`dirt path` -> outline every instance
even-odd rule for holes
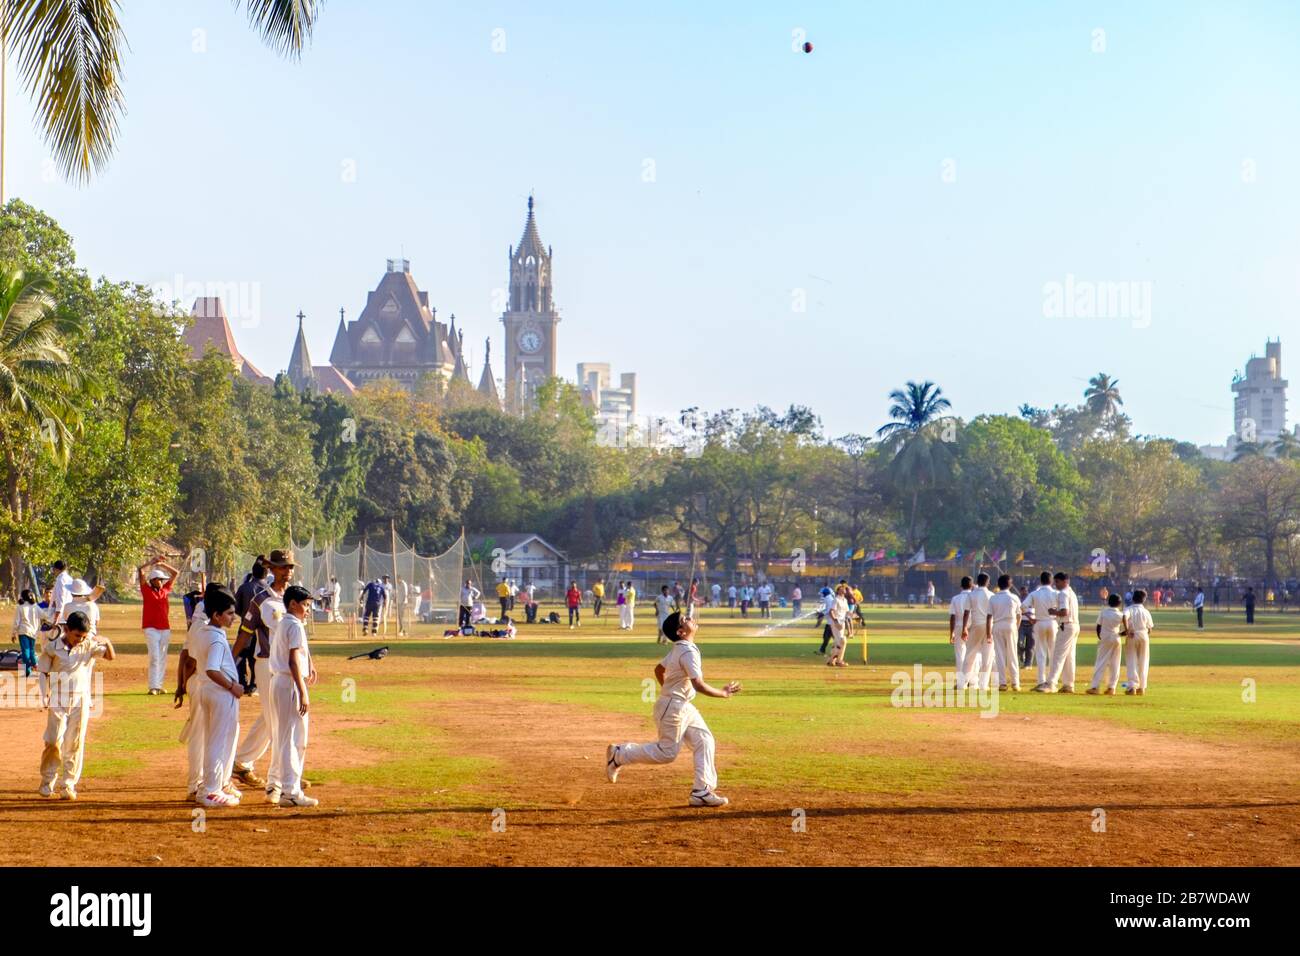
[[[736,752],[723,741],[719,765],[733,806],[719,812],[684,807],[691,774],[686,756],[671,768],[630,768],[615,786],[603,779],[603,748],[610,740],[643,739],[651,727],[645,717],[596,712],[529,699],[508,681],[478,674],[455,679],[456,707],[430,707],[426,718],[445,733],[450,754],[490,758],[496,768],[456,793],[398,798],[384,789],[324,783],[313,791],[324,803],[318,811],[281,810],[254,798],[238,809],[208,813],[205,832],[194,833],[193,807],[180,799],[181,747],[143,753],[143,770],[87,781],[77,803],[43,800],[34,793],[42,716],[31,712],[0,713],[0,863],[168,864],[432,864],[527,865],[716,863],[761,865],[896,864],[1294,864],[1300,857],[1300,813],[1294,750],[1216,745],[1079,718],[1045,717],[982,720],[970,714],[928,712],[918,718],[936,724],[977,765],[994,768],[953,784],[939,794],[891,796],[748,788],[726,774]],[[337,733],[362,721],[328,712],[313,724],[310,762],[323,767],[367,766],[378,757]],[[1096,831],[1098,808],[1105,811],[1105,832]]]

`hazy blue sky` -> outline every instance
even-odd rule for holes
[[[327,2],[312,46],[297,65],[262,47],[228,0],[126,0],[128,111],[112,166],[84,189],[54,180],[25,96],[10,97],[8,191],[54,214],[75,237],[84,267],[119,280],[239,283],[260,315],[235,330],[241,349],[266,372],[284,368],[301,307],[315,361],[326,362],[341,305],[355,317],[391,257],[404,253],[443,318],[454,311],[478,362],[489,333],[500,372],[501,328],[492,292],[505,286],[507,247],[519,238],[529,189],[536,191],[541,238],[554,246],[562,373],[589,359],[639,373],[642,411],[807,403],[819,412],[832,435],[881,425],[889,389],[911,378],[937,380],[962,416],[1077,400],[1089,376],[1103,369],[1118,378],[1137,431],[1219,442],[1231,429],[1230,377],[1269,336],[1283,335],[1285,367],[1299,362],[1300,13],[1288,2],[1027,2],[659,3]],[[1136,282],[1151,293],[1149,316],[1045,317],[1045,284],[1078,281]],[[792,51],[796,27],[816,45],[811,56]]]

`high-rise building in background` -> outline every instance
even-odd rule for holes
[[[1261,356],[1251,355],[1245,366],[1245,372],[1236,372],[1230,386],[1234,397],[1233,412],[1233,432],[1224,445],[1202,447],[1200,452],[1207,457],[1223,460],[1233,459],[1242,443],[1255,443],[1267,453],[1280,436],[1288,431],[1286,398],[1287,382],[1282,376],[1280,339],[1266,341],[1265,355]],[[1291,432],[1300,438],[1300,425]]]
[[[636,373],[621,373],[618,387],[612,385],[611,367],[609,363],[584,362],[577,365],[577,384],[581,391],[584,403],[591,409],[596,423],[598,444],[617,447],[640,443],[636,425]]]

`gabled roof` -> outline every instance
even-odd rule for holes
[[[564,552],[557,548],[535,533],[486,533],[466,536],[466,544],[471,551],[477,550],[489,542],[495,548],[500,547],[508,554],[534,541],[563,558],[567,558]]]
[[[211,347],[231,359],[237,372],[246,379],[257,384],[272,385],[272,380],[241,355],[235,342],[221,299],[207,296],[196,298],[191,311],[191,318],[183,335],[183,341],[189,347],[192,357],[197,360]]]
[[[331,365],[313,366],[313,371],[315,382],[315,388],[319,394],[326,394],[337,393],[351,396],[356,390],[355,386],[344,373]]]
[[[442,342],[442,333],[433,311],[428,307],[428,294],[418,289],[410,271],[389,268],[375,288],[368,295],[366,304],[358,318],[349,323],[341,319],[330,358],[331,364],[338,366],[384,364],[392,360],[394,347],[411,350],[410,360],[422,365],[450,361]],[[409,329],[414,342],[404,346],[397,343],[404,329]]]

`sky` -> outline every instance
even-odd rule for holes
[[[1220,444],[1232,429],[1231,376],[1272,337],[1283,336],[1283,374],[1300,358],[1300,233],[1300,9],[1288,2],[903,2],[537,3],[328,2],[302,61],[288,62],[263,45],[230,0],[128,0],[121,13],[129,43],[119,146],[108,167],[83,187],[59,180],[10,65],[7,192],[49,212],[74,236],[81,265],[93,275],[156,285],[188,300],[197,284],[225,290],[239,348],[266,373],[286,367],[301,309],[314,362],[327,362],[340,307],[355,318],[392,257],[404,256],[442,319],[455,313],[477,374],[486,335],[501,374],[501,291],[532,191],[542,240],[553,247],[560,372],[571,379],[580,360],[638,373],[640,412],[669,415],[684,407],[812,406],[829,436],[872,431],[885,421],[888,392],[909,380],[937,382],[962,417],[1080,401],[1089,377],[1103,371],[1117,379],[1136,432]]]

